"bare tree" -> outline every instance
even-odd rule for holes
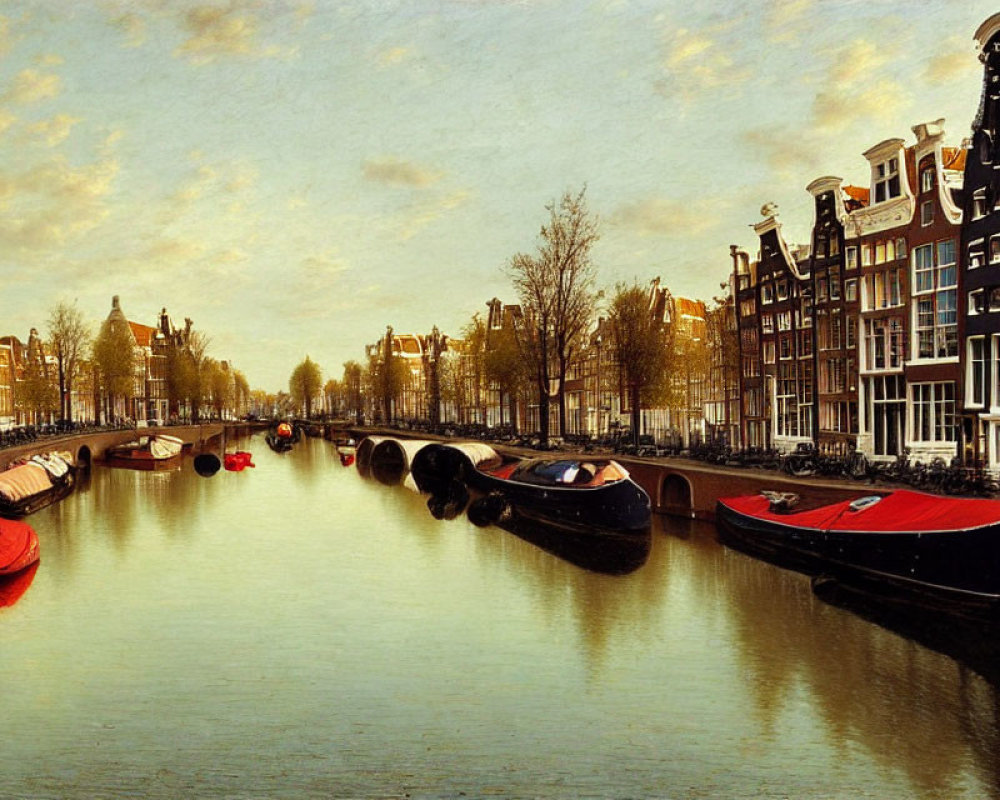
[[[590,253],[599,236],[597,219],[591,216],[585,205],[585,188],[575,195],[565,192],[559,202],[546,205],[550,221],[540,229],[540,242],[536,256],[518,254],[511,259],[508,270],[524,311],[518,339],[525,362],[530,366],[539,394],[541,440],[547,441],[550,379],[556,377],[560,427],[565,432],[566,422],[565,377],[573,358],[581,348],[584,334],[592,320],[595,306],[594,280],[595,272]]]
[[[59,402],[59,414],[61,419],[72,421],[72,404],[71,399],[73,386],[90,339],[90,331],[81,313],[75,304],[60,302],[50,313],[48,322],[49,336],[49,344],[57,363]]]
[[[484,365],[486,379],[494,383],[499,387],[501,402],[501,425],[504,421],[503,417],[504,399],[508,408],[507,420],[517,429],[516,400],[524,385],[526,376],[525,366],[520,355],[514,329],[508,326],[504,326],[495,331],[490,331]]]

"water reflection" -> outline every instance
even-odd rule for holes
[[[24,796],[28,778],[48,796],[84,798],[77,775],[136,796],[459,796],[724,796],[977,798],[1000,794],[997,690],[955,661],[815,597],[807,578],[722,548],[709,524],[656,517],[648,541],[617,574],[592,570],[580,553],[566,555],[530,533],[474,527],[464,515],[442,522],[429,515],[425,495],[360,479],[356,468],[343,468],[332,443],[309,439],[285,455],[273,454],[257,436],[238,445],[255,453],[257,469],[200,478],[188,458],[180,471],[158,475],[96,468],[90,486],[36,516],[43,558],[30,592],[1,619],[0,679],[20,687],[0,708],[21,727],[0,780],[0,796]],[[156,782],[165,769],[173,782]]]
[[[13,606],[25,593],[32,584],[40,562],[36,561],[28,567],[12,575],[0,576],[0,608]]]
[[[772,566],[735,551],[718,548],[713,556],[688,562],[700,602],[724,604],[743,668],[746,683],[755,701],[755,713],[768,737],[778,737],[789,712],[801,701],[804,688],[811,704],[822,714],[828,734],[840,747],[861,742],[885,769],[903,768],[921,796],[945,797],[961,776],[970,750],[983,754],[1000,752],[996,691],[986,680],[946,657],[886,629],[868,623],[843,610],[825,604],[813,594],[808,577]],[[995,776],[996,758],[993,754],[979,764],[985,782],[1000,792]]]

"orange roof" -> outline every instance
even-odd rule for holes
[[[856,200],[867,206],[870,200],[870,189],[851,185],[846,185],[842,187],[844,192],[852,199]]]
[[[134,337],[138,345],[143,347],[147,347],[151,346],[153,336],[156,332],[156,328],[129,321],[128,322],[129,326]]]
[[[706,312],[705,303],[699,300],[692,300],[678,296],[675,300],[678,314],[699,319],[704,319]]]
[[[943,147],[942,152],[943,168],[949,170],[964,171],[966,156],[966,150],[962,148],[950,147]]]

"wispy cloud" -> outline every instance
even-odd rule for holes
[[[656,83],[657,91],[666,96],[675,96],[687,100],[695,98],[699,93],[724,86],[731,87],[738,85],[749,79],[753,72],[745,65],[738,64],[731,55],[736,50],[729,46],[725,37],[730,28],[730,24],[703,27],[699,29],[672,27],[665,33],[663,41],[662,76]]]
[[[886,68],[899,55],[894,45],[862,38],[858,38],[844,46],[827,52],[831,68],[824,73],[825,81],[817,88],[812,108],[812,120],[815,127],[826,132],[837,132],[855,123],[878,122],[893,119],[905,107],[907,94],[902,85]]]
[[[0,217],[0,250],[43,250],[63,245],[100,224],[109,214],[107,202],[119,169],[117,161],[110,158],[79,166],[70,165],[63,157],[55,157],[18,174],[0,173],[0,208],[4,212]]]
[[[779,179],[793,179],[803,172],[817,168],[824,150],[815,137],[806,134],[802,130],[779,123],[745,130],[741,135],[742,142],[746,145],[774,171]]]
[[[112,17],[111,22],[112,25],[122,31],[125,37],[126,45],[133,48],[142,46],[145,42],[147,37],[147,26],[145,18],[139,14],[129,11]]]
[[[82,120],[67,114],[59,114],[47,120],[43,120],[29,126],[25,130],[32,139],[53,148],[60,144],[68,138],[74,126]]]
[[[409,161],[404,161],[394,157],[385,157],[365,160],[362,165],[362,171],[365,178],[370,181],[392,185],[419,188],[429,186],[437,181],[442,177],[441,173]]]
[[[971,85],[978,70],[978,62],[971,56],[972,50],[971,45],[965,38],[954,36],[946,38],[941,44],[941,52],[932,55],[927,59],[923,74],[924,80],[931,84],[947,84],[960,80]]]
[[[660,196],[647,196],[621,206],[610,215],[609,222],[614,226],[628,230],[641,236],[672,236],[681,237],[702,232],[715,226],[716,213],[720,206],[726,203],[721,199],[704,199],[693,203],[687,198],[672,198]]]
[[[262,42],[260,19],[251,4],[231,2],[228,6],[199,5],[186,10],[180,18],[180,25],[188,37],[176,50],[177,55],[197,65],[207,64],[226,57],[249,57],[256,58],[275,57],[287,55],[288,51]]]
[[[382,67],[390,67],[401,63],[414,57],[414,51],[407,47],[398,46],[386,49],[376,54],[375,60],[378,65]]]
[[[814,22],[814,11],[817,4],[815,0],[773,0],[766,8],[764,16],[764,28],[767,32],[768,40],[773,43],[790,44],[798,44]]]
[[[50,73],[43,73],[31,68],[20,71],[13,79],[9,87],[2,97],[5,102],[24,104],[32,104],[58,96],[61,88],[61,80],[58,75]]]

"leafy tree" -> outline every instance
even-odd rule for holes
[[[15,390],[15,402],[18,408],[29,412],[34,421],[40,421],[57,407],[57,393],[50,377],[44,349],[35,329],[32,328],[26,351],[26,357],[22,380]]]
[[[290,394],[295,407],[304,407],[306,419],[311,417],[312,404],[313,400],[322,388],[322,378],[321,371],[318,365],[308,356],[294,369],[289,381]]]
[[[501,396],[501,424],[503,424],[503,401],[506,396],[508,408],[508,420],[516,429],[516,398],[521,392],[526,381],[530,376],[526,374],[525,365],[521,357],[514,329],[506,325],[495,331],[490,331],[484,360],[484,373],[487,380],[496,384],[499,388]]]
[[[485,421],[485,397],[482,390],[485,377],[485,369],[487,334],[486,324],[478,312],[473,314],[471,319],[462,329],[463,346],[462,346],[464,367],[469,378],[473,396],[467,399],[468,404],[477,409],[480,421]]]
[[[246,377],[242,371],[233,369],[234,412],[237,416],[241,417],[246,414],[250,399],[250,388]]]
[[[323,386],[323,393],[326,413],[329,415],[336,415],[339,411],[340,402],[342,395],[342,388],[340,382],[330,377]]]
[[[72,422],[72,408],[71,397],[74,383],[78,374],[82,360],[90,341],[90,331],[80,311],[75,305],[61,302],[50,313],[48,323],[50,347],[56,359],[59,391],[59,417]]]
[[[663,325],[651,314],[646,290],[636,284],[630,286],[619,284],[611,301],[607,323],[611,334],[613,352],[621,384],[628,394],[632,417],[631,427],[634,440],[638,442],[641,408],[669,399],[671,386],[670,373],[673,353],[672,330]]]
[[[342,382],[344,388],[346,407],[353,411],[356,419],[360,420],[363,414],[363,389],[364,383],[363,376],[364,370],[358,362],[351,360],[344,363]]]
[[[374,394],[380,400],[380,409],[386,423],[391,423],[394,417],[393,408],[395,399],[401,395],[407,379],[407,369],[402,359],[394,355],[392,326],[388,326],[386,333],[379,345],[370,349],[368,368]]]
[[[566,418],[565,395],[565,377],[574,355],[581,348],[582,338],[592,318],[595,304],[594,271],[589,253],[599,237],[597,222],[589,213],[584,202],[585,188],[575,195],[565,191],[559,203],[548,203],[549,222],[541,227],[537,255],[517,254],[509,262],[508,271],[524,312],[516,329],[522,355],[532,374],[539,398],[541,439],[546,442],[550,431],[548,423],[550,379],[554,376],[558,381],[557,397],[561,426],[565,427]]]
[[[113,413],[115,399],[120,398],[130,399],[135,396],[136,378],[135,341],[127,324],[120,323],[118,319],[106,319],[102,324],[99,334],[93,344],[93,358],[100,372],[104,394],[106,416],[111,417]]]

